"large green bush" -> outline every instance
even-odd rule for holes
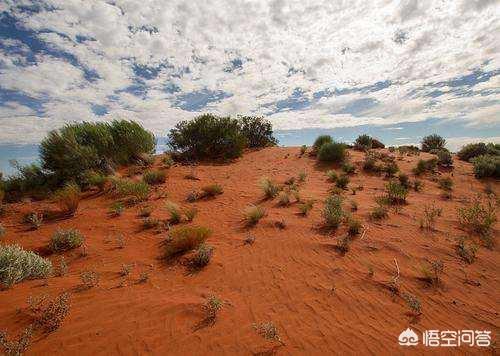
[[[457,154],[457,155],[460,160],[469,161],[473,158],[478,156],[485,155],[495,155],[500,156],[500,144],[486,143],[481,142],[479,143],[473,143],[463,146]]]
[[[318,152],[318,160],[325,162],[343,162],[346,157],[346,148],[345,144],[341,143],[333,142],[329,142],[331,143],[326,143],[321,146]]]
[[[317,137],[313,145],[313,152],[318,152],[322,145],[326,143],[332,143],[333,141],[332,137],[329,135],[321,135]]]
[[[372,137],[368,135],[364,134],[358,136],[354,143],[354,147],[359,150],[366,150],[372,148]]]
[[[203,114],[191,120],[178,123],[168,134],[169,144],[172,150],[178,152],[185,159],[232,159],[242,155],[244,148],[249,147],[255,148],[276,145],[277,141],[273,136],[271,123],[263,118],[259,117],[244,116],[237,119],[229,117],[222,117],[211,114]]]
[[[26,251],[17,245],[7,245],[3,246],[0,246],[0,282],[6,286],[9,287],[26,279],[46,278],[52,271],[52,265],[50,261],[41,257],[35,253],[30,251]]]
[[[50,194],[50,187],[54,186],[56,181],[54,175],[49,173],[41,168],[38,164],[32,164],[24,166],[19,165],[15,160],[12,163],[17,172],[13,175],[4,180],[0,180],[0,187],[4,192],[6,201],[16,201],[26,195],[30,195],[35,198],[44,199]]]
[[[253,148],[266,147],[271,146],[275,146],[279,141],[273,136],[273,132],[271,122],[261,117],[246,116],[242,116],[238,118],[240,125],[240,129],[243,136],[247,139],[247,143],[248,147]]]
[[[424,137],[423,138],[421,142],[421,150],[424,152],[428,152],[432,150],[437,150],[444,149],[446,142],[446,140],[440,136],[436,134],[432,134]]]
[[[138,159],[143,154],[151,153],[155,146],[155,140],[153,134],[145,130],[141,125],[132,121],[121,120],[108,123],[93,123],[85,122],[68,125],[59,130],[51,131],[40,145],[40,155],[42,162],[42,167],[46,170],[54,173],[60,183],[72,180],[81,181],[85,173],[90,170],[97,172],[108,172],[111,166],[118,164],[126,164]]]
[[[500,156],[486,155],[481,155],[471,159],[471,161],[473,164],[474,173],[477,178],[491,177],[500,178]]]

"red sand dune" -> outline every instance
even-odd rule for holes
[[[405,207],[399,212],[390,211],[388,219],[377,222],[369,220],[368,214],[375,205],[374,198],[382,194],[387,180],[358,170],[351,178],[350,186],[362,185],[364,189],[353,196],[349,190],[344,193],[347,202],[355,200],[360,209],[352,214],[362,220],[367,232],[352,242],[350,251],[341,256],[335,249],[336,239],[345,234],[345,226],[332,233],[321,230],[323,202],[332,184],[327,181],[325,171],[332,167],[318,166],[312,156],[299,157],[299,148],[276,148],[247,152],[242,158],[225,165],[200,164],[195,171],[200,180],[189,180],[184,178],[191,168],[177,165],[169,169],[166,183],[156,187],[148,204],[154,206],[153,217],[168,218],[163,193],[168,193],[168,199],[184,206],[195,206],[199,211],[192,224],[210,227],[214,232],[207,242],[216,248],[210,264],[198,273],[188,274],[184,265],[161,260],[161,245],[168,234],[142,230],[137,206],[126,209],[121,217],[109,217],[107,213],[113,199],[106,195],[90,194],[82,200],[75,216],[65,220],[45,222],[38,231],[27,231],[21,219],[25,212],[47,208],[51,202],[9,204],[1,223],[8,229],[2,243],[17,243],[28,249],[43,251],[56,228],[78,228],[85,236],[89,256],[81,257],[79,251],[48,255],[56,267],[62,254],[70,266],[66,276],[22,282],[0,293],[0,330],[6,330],[10,336],[19,334],[33,320],[27,311],[27,297],[48,294],[53,298],[64,291],[71,291],[71,310],[60,328],[49,334],[36,334],[27,354],[45,354],[176,354],[180,355],[225,354],[386,354],[423,353],[430,350],[422,345],[405,349],[398,345],[397,336],[408,327],[420,333],[425,330],[491,330],[493,340],[498,340],[499,323],[500,255],[497,245],[491,250],[481,247],[473,264],[467,266],[455,253],[456,238],[467,234],[458,225],[457,208],[476,194],[484,191],[485,183],[474,178],[471,165],[456,159],[452,178],[455,185],[452,200],[443,200],[438,185],[427,176],[421,177],[425,187],[418,193],[411,190]],[[317,202],[308,217],[299,216],[297,204],[279,208],[275,201],[263,201],[258,181],[264,175],[280,183],[303,170],[309,174],[300,189],[302,198],[315,198]],[[409,309],[402,297],[392,295],[386,286],[395,273],[395,258],[399,264],[401,291],[419,297],[424,312],[417,320],[408,315]],[[419,280],[422,265],[435,258],[444,261],[444,270],[441,287],[431,287]],[[216,295],[225,302],[214,325],[194,329],[204,317],[203,304],[209,295]],[[444,209],[434,232],[426,232],[418,227],[424,204],[432,203]],[[214,182],[223,185],[224,193],[216,198],[189,203],[185,201],[189,191]],[[269,214],[249,230],[242,222],[242,212],[247,204],[263,203]],[[263,338],[252,325],[271,321],[278,329],[283,344]],[[100,285],[80,292],[80,272],[94,268],[100,275]],[[490,348],[440,348],[433,352],[444,354],[491,352]],[[410,175],[419,157],[412,156],[396,160],[402,171]],[[131,263],[135,266],[124,284],[120,275],[122,265]],[[352,161],[359,165],[364,156],[360,152],[350,151]],[[125,248],[118,248],[115,236],[121,232],[125,238]],[[142,271],[150,271],[150,279],[145,283],[137,283]],[[278,229],[273,223],[280,219],[286,220],[286,229]],[[243,243],[249,233],[256,237],[254,245]],[[500,195],[499,183],[492,181],[493,189]],[[368,276],[369,265],[373,268],[373,278]]]

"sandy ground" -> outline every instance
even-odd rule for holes
[[[360,209],[352,214],[362,221],[367,233],[352,242],[350,251],[343,255],[335,249],[336,240],[347,232],[344,226],[333,232],[322,229],[321,209],[331,186],[324,173],[333,167],[317,164],[312,156],[299,157],[299,148],[270,148],[246,153],[241,159],[226,165],[199,164],[194,171],[199,180],[184,179],[191,168],[177,165],[169,169],[166,183],[156,187],[148,204],[154,207],[153,216],[166,219],[165,196],[183,206],[195,206],[199,211],[192,224],[210,227],[214,232],[207,242],[216,249],[210,264],[198,273],[190,274],[181,263],[166,263],[161,258],[161,247],[168,234],[142,230],[137,206],[126,209],[121,217],[109,217],[107,212],[114,199],[106,195],[90,194],[82,201],[75,216],[64,220],[45,222],[38,231],[28,231],[22,220],[23,213],[52,207],[50,202],[10,204],[1,222],[8,230],[1,243],[16,243],[43,254],[51,236],[57,228],[78,228],[84,235],[89,254],[82,258],[80,250],[46,256],[57,266],[62,254],[70,266],[66,276],[19,283],[9,290],[0,291],[0,329],[14,336],[34,320],[27,311],[27,298],[46,294],[53,297],[65,291],[71,292],[71,311],[59,329],[49,334],[37,334],[27,354],[74,354],[85,355],[108,354],[176,354],[180,355],[263,354],[420,354],[431,350],[423,346],[404,348],[398,345],[398,335],[409,326],[419,334],[425,330],[491,330],[493,340],[498,340],[500,299],[500,257],[498,245],[491,250],[481,247],[473,264],[464,264],[455,252],[456,239],[467,234],[458,225],[457,209],[477,193],[483,193],[486,184],[473,177],[471,164],[455,160],[453,200],[443,200],[437,184],[428,176],[423,176],[424,187],[421,192],[410,192],[406,205],[398,212],[391,210],[388,219],[377,222],[369,220],[369,213],[375,205],[374,198],[382,194],[387,180],[381,176],[369,175],[359,170],[351,178],[350,186],[362,185],[364,189],[353,196],[349,190],[344,193],[347,209],[351,200],[356,201]],[[257,182],[264,175],[280,183],[301,171],[307,172],[307,180],[300,185],[301,196],[318,200],[308,217],[299,216],[297,203],[278,208],[276,201],[265,201]],[[402,297],[392,294],[387,285],[396,272],[395,259],[400,267],[400,291],[419,297],[423,314],[415,318]],[[441,286],[432,287],[421,281],[421,266],[437,258],[445,263]],[[209,295],[215,295],[225,301],[214,325],[196,328],[205,315],[202,306]],[[225,193],[213,199],[187,203],[187,193],[209,183],[220,183]],[[434,231],[426,232],[418,226],[425,205],[431,203],[444,209]],[[253,228],[245,228],[241,213],[247,205],[258,203],[266,207],[269,214]],[[262,338],[252,325],[270,321],[277,327],[282,343]],[[80,272],[95,269],[101,276],[99,286],[80,291]],[[439,354],[491,353],[492,349],[442,347],[432,351]],[[410,175],[419,157],[400,157],[397,162],[402,171]],[[128,279],[119,275],[123,264],[134,264]],[[360,165],[363,153],[350,151],[351,161]],[[146,283],[139,283],[139,274],[146,270],[150,277]],[[286,222],[286,229],[276,228],[275,222],[282,219]],[[249,234],[256,237],[253,245],[243,243]],[[121,249],[116,237],[123,233],[125,244]],[[500,183],[492,181],[493,189],[500,195]]]

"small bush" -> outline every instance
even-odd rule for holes
[[[161,160],[166,169],[172,167],[175,163],[171,155],[166,153],[165,153],[162,158]]]
[[[203,243],[197,248],[196,252],[191,261],[192,264],[194,268],[200,269],[208,265],[213,254],[213,247],[204,243]]]
[[[162,224],[162,222],[156,218],[146,217],[142,222],[142,226],[144,229],[148,229],[159,228]]]
[[[391,204],[403,204],[406,202],[406,198],[408,194],[408,188],[405,187],[398,182],[394,181],[390,181],[386,186],[387,192],[387,196]]]
[[[87,289],[89,289],[95,287],[99,285],[100,277],[99,273],[93,270],[88,270],[80,273],[80,278],[82,282],[83,287]]]
[[[304,155],[307,151],[307,147],[306,145],[302,145],[300,149],[300,156]]]
[[[109,212],[111,216],[119,216],[124,212],[125,208],[124,204],[123,203],[118,201],[119,202],[114,202],[111,206]]]
[[[420,228],[426,229],[429,230],[433,230],[435,226],[435,222],[437,217],[441,216],[442,212],[442,208],[437,208],[433,206],[425,205],[424,208],[424,212],[422,217],[420,220]]]
[[[452,167],[453,165],[453,161],[451,153],[447,150],[445,149],[441,149],[433,152],[431,152],[436,154],[438,158],[437,164],[442,167]]]
[[[31,279],[44,278],[50,275],[52,271],[52,265],[49,260],[41,257],[33,252],[24,250],[24,249],[17,245],[0,245],[0,282],[7,287],[9,287],[26,279]]]
[[[8,340],[7,335],[4,331],[0,331],[0,345],[3,349],[6,356],[19,356],[24,354],[27,350],[31,342],[33,335],[34,331],[34,327],[31,323],[29,326],[24,329],[22,333],[18,336],[16,340]]]
[[[460,160],[469,161],[473,158],[484,155],[492,155],[496,156],[500,155],[500,145],[491,143],[486,144],[481,142],[482,143],[473,143],[463,146],[457,154],[457,155]]]
[[[421,279],[425,281],[429,284],[436,286],[440,284],[441,282],[441,273],[442,275],[444,269],[444,265],[442,261],[440,260],[434,260],[436,261],[431,261],[428,266],[422,266],[422,277]]]
[[[166,204],[166,208],[170,215],[169,222],[173,224],[177,224],[181,222],[182,220],[182,214],[180,209],[178,205],[173,202],[167,200]]]
[[[144,182],[151,185],[156,185],[160,184],[165,183],[166,179],[166,173],[163,171],[155,170],[151,170],[144,173],[143,178]]]
[[[57,204],[63,212],[73,215],[76,211],[78,207],[80,200],[80,190],[79,186],[74,183],[68,183],[65,187],[55,192],[54,196],[54,200],[55,200]]]
[[[343,236],[338,239],[337,240],[336,248],[340,253],[345,254],[349,251],[350,247],[351,240],[351,236],[350,235],[347,235]]]
[[[432,172],[436,169],[437,165],[437,159],[435,158],[430,158],[432,159],[425,160],[421,159],[417,162],[417,166],[413,169],[414,174],[419,175],[420,175],[426,172]]]
[[[362,225],[360,221],[356,219],[352,218],[349,218],[347,222],[348,226],[348,231],[349,235],[356,235],[360,234],[362,227]]]
[[[344,213],[342,209],[342,198],[338,195],[327,197],[323,211],[323,216],[326,226],[332,228],[337,228],[340,224],[344,216]]]
[[[182,226],[174,229],[170,230],[168,239],[165,245],[164,254],[164,258],[170,258],[194,249],[200,246],[211,234],[211,230],[207,228],[198,226]]]
[[[54,252],[60,252],[65,251],[76,248],[82,245],[84,241],[84,237],[78,230],[74,229],[69,229],[67,230],[58,230],[52,235],[51,240],[49,244],[49,249]]]
[[[186,208],[188,209],[184,209],[184,214],[187,222],[189,222],[193,221],[198,212],[197,209],[193,208]]]
[[[395,162],[391,161],[393,162],[388,162],[384,165],[382,169],[386,174],[386,176],[391,178],[392,177],[399,171],[399,167],[398,166]]]
[[[336,187],[346,190],[349,183],[349,176],[345,175],[341,175],[337,180],[336,183]]]
[[[468,206],[462,207],[458,209],[458,215],[459,223],[471,232],[475,232],[484,235],[489,234],[493,225],[497,221],[495,203],[493,199],[489,198],[486,202],[482,202],[478,197]]]
[[[216,321],[218,312],[221,310],[224,304],[223,301],[215,296],[210,296],[207,300],[205,304],[203,305],[203,309],[205,312],[205,317],[204,322],[213,324]]]
[[[472,243],[467,243],[464,237],[463,237],[458,240],[458,243],[456,247],[457,253],[463,260],[465,262],[469,264],[472,264],[476,258],[476,253],[478,249],[478,247]]]
[[[368,151],[365,156],[365,158],[363,164],[363,170],[364,170],[368,172],[380,172],[383,168],[378,165],[377,162],[377,158],[374,152]]]
[[[410,294],[404,292],[403,297],[411,311],[414,315],[420,315],[422,312],[422,306],[420,300],[416,297]]]
[[[444,190],[445,191],[451,191],[453,188],[453,182],[451,178],[449,177],[444,177],[440,179],[439,178],[438,184],[440,189]]]
[[[261,188],[264,192],[264,194],[267,199],[273,199],[277,195],[279,191],[279,187],[273,182],[269,179],[265,177],[260,180],[260,186]]]
[[[354,145],[355,149],[362,150],[367,150],[372,148],[372,137],[368,136],[370,135],[362,134],[364,135],[359,135],[355,141]]]
[[[258,333],[260,335],[267,340],[271,340],[276,341],[280,343],[282,343],[277,327],[271,322],[264,322],[266,323],[254,324],[253,326]]]
[[[401,172],[400,174],[399,172],[398,178],[399,182],[402,186],[406,188],[410,188],[410,183],[408,175],[405,174]]]
[[[344,161],[346,157],[346,148],[345,144],[341,143],[333,142],[328,143],[324,143],[320,148],[318,152],[318,157],[319,161],[326,162],[335,162],[339,163]]]
[[[248,207],[247,207],[244,212],[244,218],[247,224],[247,225],[252,226],[258,223],[260,219],[264,217],[266,215],[266,211],[264,207],[252,205]]]
[[[346,173],[344,174],[354,174],[355,172],[355,166],[348,162],[346,162],[342,165],[341,169]]]
[[[372,212],[370,213],[370,217],[375,220],[380,220],[388,217],[388,212],[386,207],[382,205],[377,205],[377,206],[373,208]]]
[[[326,173],[327,176],[329,181],[334,182],[336,182],[338,178],[338,177],[337,173],[333,170],[328,170]]]
[[[69,293],[65,292],[60,295],[56,298],[48,303],[48,305],[39,311],[35,325],[43,329],[44,331],[49,333],[59,329],[69,312],[70,306],[70,297]]]
[[[86,180],[88,185],[92,187],[96,187],[100,190],[98,191],[103,191],[108,180],[108,178],[104,175],[100,173],[92,171],[90,171],[86,176]]]
[[[307,177],[307,173],[305,171],[301,171],[300,173],[299,171],[298,177],[298,181],[301,183],[305,182],[305,181]]]
[[[320,135],[322,136],[318,136],[315,141],[312,148],[313,148],[313,152],[315,152],[317,153],[323,144],[328,143],[332,143],[333,141],[332,137],[328,135]]]
[[[199,199],[202,195],[198,192],[194,190],[192,191],[190,191],[187,196],[186,199],[187,202],[194,202]]]
[[[433,135],[426,136],[422,139],[421,144],[421,150],[424,152],[428,152],[432,150],[439,150],[444,149],[446,142],[446,140],[440,136],[436,134],[431,134]]]
[[[473,163],[473,167],[474,173],[476,178],[480,178],[491,177],[500,178],[500,156],[485,155],[481,155],[471,159],[471,163]]]
[[[299,204],[299,211],[301,215],[307,216],[310,210],[312,210],[314,204],[314,200],[311,199]]]
[[[421,191],[423,187],[423,182],[417,179],[415,181],[414,179],[413,185],[413,189],[417,192]]]
[[[201,188],[203,196],[208,197],[214,197],[223,193],[223,187],[219,184],[210,184],[212,185],[207,185]]]

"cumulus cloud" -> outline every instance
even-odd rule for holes
[[[431,118],[458,120],[466,125],[498,128],[499,73],[499,2],[494,0],[430,1],[331,1],[275,0],[252,2],[240,0],[187,1],[139,0],[95,1],[72,0],[5,0],[0,5],[2,28],[0,39],[0,142],[38,141],[49,130],[70,121],[107,120],[118,117],[135,118],[155,132],[162,135],[177,122],[207,111],[227,115],[242,113],[266,115],[277,129],[328,128],[362,125],[379,125],[421,121]],[[28,133],[16,137],[16,130]]]

